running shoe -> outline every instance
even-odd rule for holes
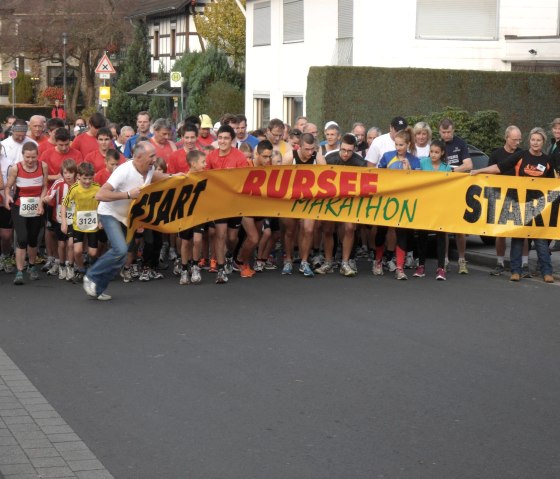
[[[283,275],[291,275],[293,272],[293,266],[292,262],[285,262],[281,273]]]
[[[96,286],[94,282],[86,276],[84,276],[83,281],[83,288],[87,295],[93,297],[97,298],[98,296],[96,292]]]
[[[130,268],[130,270],[131,278],[134,279],[139,278],[141,269],[139,264],[137,263],[133,263]]]
[[[0,271],[4,271],[4,267],[6,258],[4,255],[0,255]]]
[[[311,264],[313,267],[313,269],[319,268],[324,261],[325,261],[325,257],[321,254],[316,254],[318,255],[314,255],[311,260]]]
[[[334,273],[334,272],[331,261],[325,260],[323,264],[319,267],[314,270],[315,273],[323,275],[326,274]]]
[[[266,261],[264,266],[266,270],[274,270],[278,269],[278,267],[275,261],[275,257],[271,255],[270,255],[268,259]]]
[[[65,280],[66,278],[66,267],[65,265],[61,265],[59,266],[58,279],[61,280]]]
[[[466,260],[464,259],[459,259],[458,262],[458,274],[468,274],[469,272],[466,264]]]
[[[4,261],[4,271],[9,274],[13,273],[16,268],[15,267],[15,260],[11,255],[10,257],[6,257]]]
[[[249,278],[253,277],[256,273],[248,264],[243,264],[240,271],[240,276],[243,278]]]
[[[207,270],[209,269],[209,265],[207,259],[203,258],[201,259],[200,259],[198,263],[198,267],[201,269]]]
[[[412,253],[407,253],[405,260],[404,268],[407,269],[411,269],[415,268],[416,264],[416,262],[414,258]]]
[[[343,275],[347,277],[352,277],[356,275],[356,273],[353,268],[352,269],[348,262],[343,261],[341,264],[340,271],[339,271],[341,275]]]
[[[150,273],[148,268],[144,268],[146,269],[143,269],[139,276],[139,281],[146,282],[150,281]]]
[[[104,301],[108,301],[112,299],[112,296],[109,295],[105,293],[101,293],[101,294],[97,296],[97,300]]]
[[[58,261],[55,260],[51,267],[47,272],[47,275],[51,276],[55,276],[58,275],[60,269],[60,265]]]
[[[30,268],[29,272],[30,276],[30,280],[38,280],[39,278],[39,272],[36,266],[34,265]]]
[[[414,272],[413,277],[417,277],[421,278],[425,277],[425,266],[423,265],[419,265],[416,269],[415,274]]]
[[[180,272],[180,279],[179,284],[182,285],[186,285],[190,284],[189,272],[185,269]]]
[[[67,281],[71,281],[74,279],[75,275],[75,271],[73,265],[69,265],[67,266],[66,267],[66,279]]]
[[[163,274],[156,270],[150,268],[148,273],[150,278],[150,280],[156,279],[162,279],[164,278]]]
[[[217,271],[216,284],[223,284],[227,283],[229,279],[223,268],[221,268]]]
[[[42,272],[48,272],[51,268],[53,265],[55,261],[53,257],[48,257],[47,261],[44,264],[41,269]],[[37,256],[37,260],[39,257],[40,256]],[[37,263],[35,264],[41,264],[39,263],[35,262]]]
[[[197,265],[193,265],[191,269],[191,283],[196,284],[200,283],[202,278],[201,279],[200,269]]]
[[[170,248],[169,250],[168,257],[170,261],[175,261],[178,257],[177,253],[175,248]]]
[[[173,275],[178,276],[180,276],[182,273],[182,267],[180,258],[176,258],[174,261],[173,271]]]
[[[397,270],[396,261],[396,260],[394,257],[387,261],[387,267],[388,271],[393,272]]]
[[[436,280],[443,281],[447,280],[446,279],[446,272],[444,268],[438,268],[436,272]]]
[[[380,276],[384,275],[383,265],[382,261],[375,261],[374,259],[373,264],[372,272],[374,276]]]
[[[210,261],[210,265],[208,271],[211,273],[216,273],[218,272],[217,263],[216,259],[212,258]]]
[[[352,259],[349,259],[348,263],[351,269],[354,270],[355,273],[359,272],[358,271],[356,260],[351,258]]]
[[[72,279],[73,283],[77,284],[83,281],[84,277],[85,277],[85,273],[81,271],[77,271]]]
[[[256,260],[254,266],[254,271],[257,272],[263,272],[265,267],[265,262],[261,260]]]
[[[498,263],[495,268],[491,271],[490,270],[490,275],[494,276],[498,276],[502,275],[505,271],[504,265]]]
[[[402,268],[396,268],[395,273],[395,279],[400,280],[406,280],[408,279],[407,276]]]
[[[13,280],[14,285],[22,285],[24,284],[24,280],[23,273],[22,271],[17,271],[14,281]]]
[[[131,275],[131,268],[129,267],[123,267],[121,270],[120,275],[123,280],[124,283],[128,283],[133,281],[133,279]]]
[[[521,277],[524,278],[531,278],[532,276],[532,275],[529,269],[529,265],[527,264],[526,264],[522,266],[522,270]]]
[[[314,273],[310,265],[307,261],[302,261],[299,268],[299,272],[303,274],[306,277],[313,277]]]
[[[234,269],[233,266],[233,257],[231,256],[227,257],[226,255],[224,269],[225,273],[229,275],[230,274],[232,273]]]

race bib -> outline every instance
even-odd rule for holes
[[[71,207],[72,208],[67,208],[66,213],[66,215],[67,225],[71,226],[73,221],[73,208]],[[57,205],[56,215],[57,221],[58,223],[62,223],[62,211],[61,205]]]
[[[96,231],[98,228],[98,220],[97,211],[93,210],[94,211],[80,211],[76,212],[76,226],[78,230],[83,231]]]
[[[39,216],[40,197],[20,197],[20,206],[19,213],[21,217],[35,217]]]

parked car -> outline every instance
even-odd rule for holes
[[[484,152],[477,148],[469,144],[468,145],[469,153],[473,163],[473,169],[479,169],[488,166],[489,157]],[[495,237],[481,235],[480,237],[484,244],[491,246],[495,244]]]

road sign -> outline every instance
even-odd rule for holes
[[[181,87],[182,85],[182,73],[180,72],[175,71],[170,73],[170,86],[173,87]]]
[[[17,78],[17,71],[15,70],[10,70],[9,73],[9,78],[13,80]]]
[[[110,79],[111,75],[112,74],[106,73],[100,73],[99,75],[100,79]]]
[[[100,100],[110,100],[111,96],[111,91],[110,93],[111,88],[106,86],[101,86],[99,92],[99,96]]]
[[[104,54],[97,66],[95,70],[95,73],[100,73],[115,74],[116,72],[114,68],[107,55],[105,54]]]

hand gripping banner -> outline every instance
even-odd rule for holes
[[[560,198],[560,180],[492,175],[471,176],[463,173],[448,173],[331,166],[306,165],[258,168],[246,168],[206,171],[172,178],[146,186],[131,206],[129,217],[129,239],[137,228],[147,228],[166,233],[175,233],[215,219],[245,216],[313,219],[492,236],[555,239],[559,238],[558,221]]]

